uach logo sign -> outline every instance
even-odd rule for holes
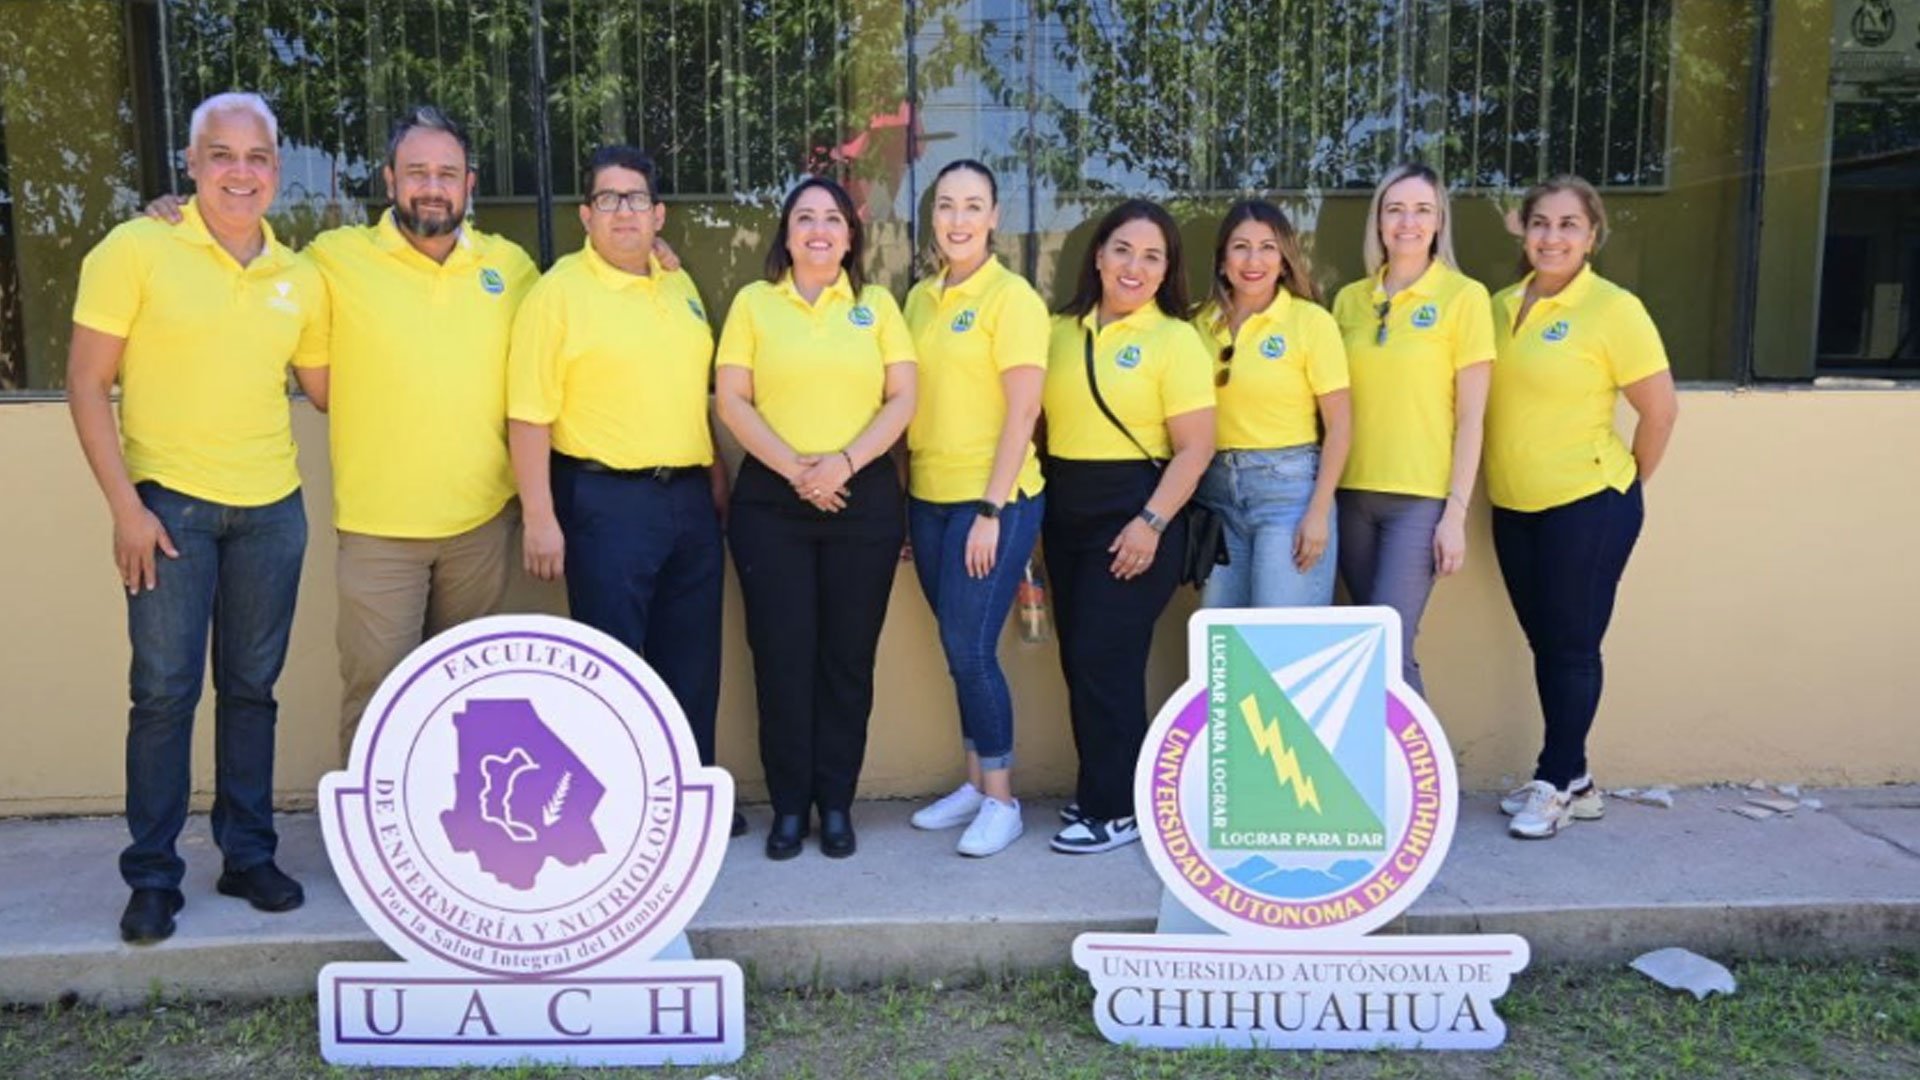
[[[611,637],[577,623],[545,616],[502,616],[469,622],[422,645],[387,678],[369,706],[345,770],[320,783],[320,812],[328,853],[343,887],[364,920],[404,962],[329,964],[319,978],[320,1033],[324,1058],[336,1064],[441,1065],[531,1061],[630,1065],[732,1061],[744,1051],[742,972],[732,961],[656,960],[663,950],[687,957],[681,932],[708,893],[724,855],[733,802],[732,780],[724,770],[702,767],[679,705],[651,669]]]
[[[1217,933],[1083,934],[1075,941],[1074,961],[1093,976],[1096,1023],[1109,1039],[1150,1045],[1354,1049],[1384,1047],[1491,1048],[1504,1041],[1505,1027],[1492,1005],[1530,958],[1526,941],[1514,935],[1364,937],[1402,913],[1434,878],[1450,844],[1459,799],[1453,760],[1444,732],[1424,702],[1401,679],[1399,618],[1391,608],[1201,610],[1189,623],[1190,679],[1161,710],[1149,732],[1136,772],[1135,795],[1146,853],[1173,901]]]

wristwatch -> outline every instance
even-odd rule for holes
[[[1168,524],[1167,519],[1147,508],[1143,508],[1138,512],[1137,517],[1144,522],[1157,534],[1164,534]]]
[[[975,501],[973,505],[977,516],[989,520],[996,520],[1000,515],[1002,508],[1002,504],[997,504],[985,499]]]

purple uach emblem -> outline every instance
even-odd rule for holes
[[[452,720],[457,736],[458,767],[453,807],[441,813],[440,822],[454,850],[475,855],[482,870],[513,889],[531,890],[549,857],[563,865],[577,865],[606,850],[591,818],[605,793],[604,786],[541,719],[530,701],[473,699]]]

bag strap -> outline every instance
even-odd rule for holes
[[[1107,420],[1150,462],[1158,469],[1164,468],[1165,462],[1153,455],[1133,434],[1109,407],[1101,393],[1096,374],[1094,334],[1089,328],[1084,335],[1084,356],[1088,386],[1095,403]]]

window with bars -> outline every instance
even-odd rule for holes
[[[1558,172],[1577,172],[1609,187],[1657,187],[1665,183],[1671,0],[1035,0],[1031,0],[1035,18],[984,23],[982,33],[1008,36],[998,47],[1017,59],[1031,49],[1043,73],[1031,86],[1020,82],[1018,65],[988,66],[981,72],[1004,104],[1026,101],[1044,175],[1061,189],[1143,189],[1196,193],[1237,190],[1365,187],[1395,161],[1416,156],[1436,165],[1458,186],[1519,187]]]
[[[634,143],[655,153],[668,191],[689,197],[776,192],[799,172],[849,165],[848,141],[905,109],[899,5],[879,0],[546,0],[542,7],[553,181],[561,196],[579,193],[583,161],[595,146],[614,141]],[[482,197],[531,195],[537,181],[529,84],[533,50],[529,3],[514,0],[162,0],[170,146],[183,145],[186,110],[209,94],[236,86],[259,90],[275,105],[295,154],[288,162],[287,193],[359,199],[375,198],[388,118],[414,102],[435,102],[468,126],[473,135]]]

